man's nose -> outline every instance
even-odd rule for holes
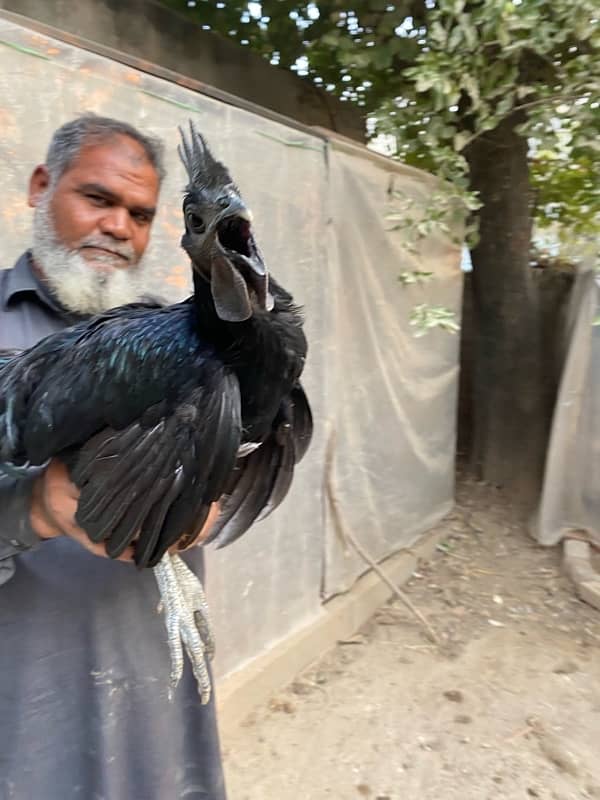
[[[127,241],[132,238],[132,228],[130,215],[126,208],[118,207],[109,208],[101,218],[99,227],[102,233],[109,235],[118,240]]]

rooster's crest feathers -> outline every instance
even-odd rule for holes
[[[178,153],[188,175],[189,181],[186,191],[221,188],[234,183],[226,167],[214,158],[203,137],[196,128],[194,124],[190,119],[189,124],[190,130],[189,137],[179,125],[179,130],[182,142],[178,147]]]

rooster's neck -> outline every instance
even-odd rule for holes
[[[208,341],[220,350],[233,348],[237,350],[244,343],[246,347],[254,347],[252,332],[254,328],[253,318],[242,322],[229,322],[221,319],[216,310],[209,282],[194,270],[193,274],[194,292],[194,305],[197,329],[202,338]]]

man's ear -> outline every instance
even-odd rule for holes
[[[42,196],[48,188],[50,184],[50,175],[46,165],[38,165],[33,172],[30,178],[28,197],[28,203],[30,207],[36,207],[39,203]]]

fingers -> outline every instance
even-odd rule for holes
[[[74,518],[74,512],[73,516],[63,522],[63,529],[65,534],[77,542],[91,553],[97,556],[108,558],[104,542],[96,543],[92,542],[85,531],[72,522]],[[133,562],[134,550],[133,546],[129,546],[124,551],[116,560],[128,562]]]
[[[217,518],[220,512],[220,506],[218,502],[214,502],[211,506],[210,510],[204,523],[198,535],[193,544],[195,545],[200,544],[208,537]]]
[[[69,530],[65,532],[68,536],[76,541],[91,553],[97,556],[108,558],[104,542],[96,543],[92,542],[87,535],[82,529],[72,526]],[[124,551],[116,560],[127,562],[133,562],[134,550],[133,546],[129,546]]]
[[[135,551],[133,546],[129,546],[116,560],[128,562],[133,562],[134,558],[134,553]]]
[[[56,458],[52,459],[44,475],[47,494],[56,493],[62,497],[69,497],[77,501],[79,498],[80,492],[76,485],[71,480],[66,465]]]
[[[202,543],[208,536],[220,512],[220,507],[219,502],[213,502],[201,529],[194,537],[190,544],[182,548],[177,543],[171,546],[168,552],[171,554],[176,554],[185,551]]]

